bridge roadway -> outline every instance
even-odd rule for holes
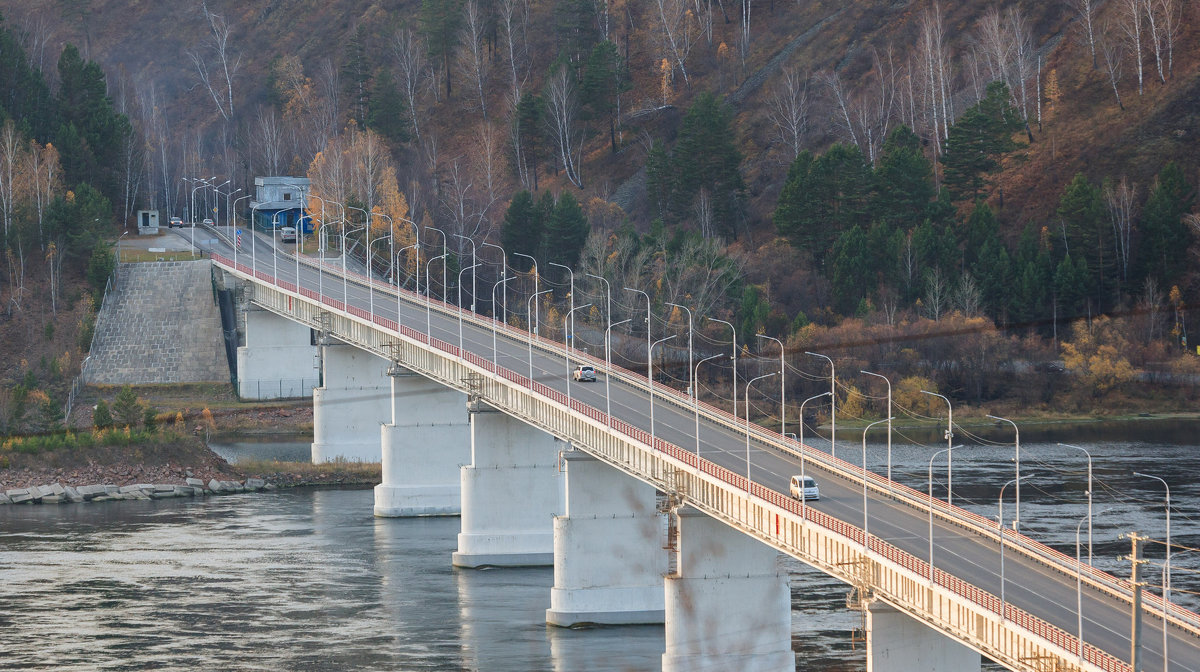
[[[1010,532],[1006,537],[1004,594],[1007,602],[1073,635],[1078,634],[1076,575],[1072,567],[1051,568],[1018,549],[1025,537]],[[933,516],[933,562],[936,567],[994,595],[1000,596],[1000,537],[982,534]],[[1083,640],[1123,661],[1130,660],[1131,602],[1096,588],[1085,579],[1082,592]],[[868,496],[869,532],[922,560],[929,557],[929,513],[905,499],[872,492]],[[1200,636],[1173,626],[1168,631],[1169,666],[1162,665],[1162,613],[1144,604],[1142,640],[1144,670],[1174,672],[1200,672]],[[456,316],[431,308],[414,295],[403,293],[398,316],[396,295],[377,282],[373,303],[375,315],[398,320],[401,325],[424,332],[428,321],[431,336],[458,345],[461,325]],[[804,467],[820,483],[822,499],[809,505],[860,529],[864,525],[862,480],[809,460]],[[604,412],[607,404],[603,374],[595,383],[568,383],[569,366],[562,350],[552,351],[535,341],[532,356],[533,377],[539,382],[565,394],[569,384],[571,397]],[[710,417],[702,405],[700,415],[700,456],[737,473],[747,473],[746,434]],[[787,494],[790,476],[801,473],[797,455],[752,434],[749,459],[752,480]],[[659,393],[654,403],[654,436],[690,451],[696,449],[695,413]],[[614,376],[610,382],[612,415],[646,431],[651,431],[648,391]],[[252,259],[259,274],[278,274],[279,283],[294,283],[297,269],[294,257],[281,253],[274,259],[260,237],[255,257],[249,256],[246,243],[238,256],[239,264],[251,265]],[[526,375],[530,366],[528,339],[501,330],[495,333],[495,355],[500,366]],[[300,285],[315,292],[321,286],[326,297],[342,301],[343,285],[339,270],[327,264],[323,271],[303,264],[299,266]],[[493,331],[465,320],[461,324],[462,347],[490,361],[493,357]],[[372,301],[364,279],[351,275],[345,291],[349,304],[367,310]],[[208,251],[232,257],[232,251],[223,241]],[[854,458],[861,452],[853,441],[840,454]]]

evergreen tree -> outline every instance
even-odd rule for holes
[[[102,429],[113,426],[114,421],[108,404],[103,399],[99,399],[95,407],[93,413],[93,426]]]
[[[999,235],[999,224],[993,212],[987,203],[981,200],[976,202],[975,207],[967,220],[964,228],[963,257],[964,266],[970,270],[979,259],[984,247],[989,242],[997,240]]]
[[[367,127],[375,131],[396,144],[409,142],[409,118],[403,96],[397,86],[390,70],[384,69],[374,80],[371,94],[368,103],[369,111]]]
[[[571,192],[565,190],[559,196],[546,222],[543,244],[544,248],[543,257],[546,261],[573,267],[577,264],[582,250],[590,230],[587,220],[578,202]],[[548,268],[546,272],[548,276],[552,271]]]
[[[1057,299],[1059,317],[1068,319],[1083,315],[1088,302],[1088,289],[1089,271],[1086,260],[1081,257],[1074,261],[1069,253],[1058,265],[1054,274],[1054,286]]]
[[[1011,136],[1023,126],[1018,113],[1010,104],[1009,90],[1002,81],[989,83],[985,97],[966,111],[950,130],[941,160],[944,167],[944,182],[956,199],[978,199],[987,183],[987,177],[1000,167],[999,158],[1017,146]]]
[[[422,0],[419,18],[420,30],[424,37],[430,58],[435,62],[441,62],[444,73],[447,98],[452,94],[450,59],[458,45],[460,25],[462,21],[462,0]]]
[[[1086,261],[1090,275],[1086,281],[1086,294],[1096,301],[1096,307],[1101,310],[1113,302],[1118,271],[1111,226],[1107,218],[1101,192],[1098,186],[1092,184],[1081,174],[1077,173],[1062,195],[1057,211],[1066,232],[1067,250],[1078,261]]]
[[[343,89],[350,104],[351,117],[357,122],[360,128],[367,126],[370,112],[371,68],[367,54],[366,35],[363,25],[359,24],[350,35],[345,44],[340,78]]]
[[[14,119],[24,134],[29,135],[43,144],[50,140],[52,133],[58,128],[58,114],[53,96],[41,72],[31,66],[28,56],[15,35],[8,28],[0,15],[0,120],[7,118]]]
[[[984,242],[969,269],[976,282],[981,295],[985,312],[994,318],[1002,321],[1007,319],[1012,303],[1013,284],[1014,280],[1011,259],[1006,248],[998,237],[993,236]]]
[[[632,81],[615,44],[609,41],[603,41],[596,45],[589,56],[581,88],[581,101],[587,119],[598,121],[607,121],[609,129],[611,153],[616,153],[615,125],[618,96],[632,88]]]
[[[830,278],[835,310],[842,314],[850,314],[871,288],[870,277],[873,271],[869,259],[867,236],[860,226],[855,225],[841,234],[835,242],[830,254]]]
[[[556,0],[553,11],[556,43],[558,56],[573,66],[573,71],[577,72],[599,39],[596,18],[596,9],[594,0]]]
[[[515,124],[522,157],[531,173],[534,192],[538,189],[537,169],[545,154],[546,140],[543,133],[545,114],[544,100],[539,95],[527,92],[522,94],[517,105]]]
[[[874,180],[876,190],[872,200],[871,214],[874,219],[882,220],[905,230],[911,230],[927,218],[935,195],[932,165],[922,151],[920,138],[905,126],[899,126],[889,134],[882,149]]]
[[[1160,172],[1144,208],[1142,219],[1142,235],[1137,254],[1137,278],[1142,281],[1147,278],[1154,278],[1160,287],[1168,287],[1177,282],[1179,277],[1186,268],[1187,252],[1191,239],[1187,225],[1183,222],[1183,215],[1190,210],[1194,201],[1194,192],[1187,183],[1182,170],[1173,162],[1169,162]]]
[[[822,267],[833,243],[842,231],[867,219],[873,178],[870,168],[857,146],[836,144],[823,155],[814,159],[805,151],[791,165],[774,217],[776,226],[794,245],[811,253],[816,263]]]
[[[137,396],[130,386],[126,385],[119,392],[112,406],[112,412],[118,426],[127,427],[135,427],[143,420],[143,406],[138,401]]]
[[[58,142],[61,161],[68,180],[74,182],[87,182],[96,187],[112,201],[119,195],[117,166],[121,165],[121,156],[130,131],[129,119],[115,111],[107,94],[106,76],[97,63],[83,60],[74,46],[69,44],[64,49],[58,64],[60,82],[58,104],[63,124],[60,128]]]
[[[501,229],[501,243],[510,256],[514,267],[519,268],[526,267],[526,260],[520,257],[514,257],[514,252],[536,257],[540,255],[542,244],[544,224],[543,212],[535,202],[531,193],[523,190],[515,194],[505,214]]]
[[[672,205],[675,216],[686,216],[702,188],[711,196],[716,231],[736,238],[736,222],[741,213],[740,198],[746,188],[740,170],[742,155],[736,146],[732,111],[710,92],[704,91],[697,96],[682,122],[672,162],[679,181]]]

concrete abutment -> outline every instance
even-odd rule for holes
[[[904,672],[910,670],[919,670],[931,672],[980,672],[982,659],[980,653],[883,602],[877,600],[871,603],[867,612],[867,672]]]

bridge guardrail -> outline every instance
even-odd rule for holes
[[[730,487],[746,492],[754,498],[781,507],[785,513],[802,516],[802,521],[818,522],[833,532],[863,547],[863,530],[828,516],[760,484],[747,482],[745,478],[658,438],[651,439],[648,433],[573,399],[567,400],[566,395],[495,364],[480,356],[385,318],[351,306],[349,310],[339,301],[302,289],[299,294],[371,324],[391,330],[414,344],[449,355],[461,365],[475,369],[477,374],[486,374],[485,380],[502,380],[568,409],[568,413],[578,413],[608,432],[615,431],[648,448],[650,452],[665,455],[700,473],[716,477]],[[1126,670],[1129,665],[1008,604],[1000,618],[1028,624],[1028,629],[1076,657],[1082,649],[1084,659],[1104,670]],[[995,613],[1000,611],[996,597],[939,570],[934,569],[933,583]],[[881,552],[888,557],[899,558],[916,574],[915,580],[924,582],[929,571],[928,563],[873,536],[868,542],[871,552]],[[525,420],[572,441],[571,434],[517,412]],[[428,376],[441,379],[449,386],[463,389],[462,378],[438,376],[435,371],[423,371]],[[295,294],[295,285],[274,281],[275,286]],[[275,307],[287,314],[295,310],[290,297],[286,297],[288,305]],[[710,514],[729,520],[725,512],[701,505]],[[636,477],[646,480],[647,474],[615,464]],[[927,615],[911,609],[909,605],[896,605],[928,621]],[[390,356],[377,342],[374,349],[383,358]],[[275,279],[258,272],[259,279],[270,282]],[[869,473],[868,484],[881,478]],[[221,257],[217,261],[231,267],[230,261]],[[450,306],[437,302],[447,313]],[[752,530],[756,537],[763,536],[760,530]],[[843,473],[852,473],[854,469],[843,468]],[[745,521],[738,520],[738,527],[745,527]],[[793,549],[785,548],[785,552],[794,554]]]

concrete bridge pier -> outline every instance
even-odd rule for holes
[[[312,462],[319,463],[341,458],[352,461],[374,462],[382,459],[378,427],[390,418],[390,389],[385,381],[389,362],[356,347],[338,342],[322,344],[322,386],[313,390],[314,439],[312,445]]]
[[[565,514],[554,518],[554,586],[551,592],[551,606],[546,612],[547,624],[566,627],[587,624],[648,624],[664,622],[664,597],[662,578],[667,569],[664,520],[656,511],[655,489],[580,451],[567,451],[562,454],[566,483]]]
[[[777,551],[721,522],[690,508],[683,508],[677,514],[678,534],[678,569],[665,577],[665,652],[662,657],[662,672],[681,672],[691,670],[739,670],[745,672],[795,672],[795,656],[791,649],[791,605],[786,576],[777,565]]]
[[[461,530],[458,536],[458,550],[453,554],[452,564],[459,567],[505,566],[548,566],[554,561],[553,517],[560,509],[560,480],[558,472],[558,457],[560,445],[555,438],[480,401],[471,401],[466,405],[470,415],[471,463],[461,468]]]
[[[937,631],[881,601],[873,601],[867,610],[867,672],[901,672],[909,670],[926,670],[930,672],[978,672],[981,668],[981,654],[956,640]]]
[[[307,397],[312,395],[312,390],[318,383],[316,364],[318,353],[309,327],[260,308],[249,306],[245,312],[245,345],[237,347],[237,364],[238,394],[243,399],[273,399]]]
[[[391,423],[381,426],[382,466],[382,483],[374,488],[374,515],[380,517],[405,517],[435,515],[459,515],[461,511],[461,493],[460,468],[470,462],[470,434],[464,394],[397,365],[387,371],[391,381]]]

